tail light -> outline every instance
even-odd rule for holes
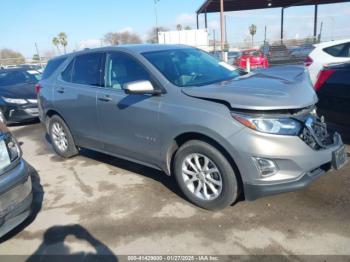
[[[40,92],[41,87],[40,84],[36,84],[35,87],[35,93],[37,94],[41,93]]]
[[[309,67],[313,62],[313,59],[308,56],[307,56],[304,62],[305,67]]]
[[[323,85],[335,71],[336,70],[321,70],[318,75],[318,78],[316,83],[314,87],[316,91],[320,90],[320,89]]]

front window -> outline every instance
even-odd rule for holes
[[[106,82],[106,87],[112,88],[117,90],[121,90],[126,83],[145,80],[150,81],[150,77],[147,71],[141,65],[128,55],[120,52],[115,52],[107,55],[107,59]]]
[[[239,72],[238,69],[226,63],[220,61],[203,51],[197,49],[186,48],[180,49],[150,52],[143,53],[143,56],[151,63],[172,83],[180,87],[202,86],[233,79],[239,76]]]

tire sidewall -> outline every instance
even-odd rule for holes
[[[232,204],[237,198],[238,194],[238,184],[235,173],[231,165],[224,155],[219,152],[216,148],[204,142],[194,140],[186,143],[178,150],[175,156],[174,163],[174,174],[178,184],[180,188],[187,198],[193,203],[203,208],[212,210],[221,209]],[[222,180],[223,181],[221,194],[216,199],[209,201],[202,200],[191,193],[186,186],[182,177],[182,167],[184,159],[189,155],[195,153],[197,153],[206,156],[213,161],[220,172]]]
[[[73,138],[69,129],[65,122],[59,117],[55,115],[49,119],[48,130],[52,145],[56,153],[61,156],[66,158],[70,158],[78,153],[78,151]],[[67,150],[63,151],[60,150],[55,143],[53,139],[52,130],[53,124],[55,123],[59,123],[62,127],[63,128],[66,135],[67,141],[68,143]]]

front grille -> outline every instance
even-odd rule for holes
[[[333,140],[334,134],[330,134],[324,121],[323,117],[320,118],[316,116],[309,116],[306,120],[304,124],[304,127],[301,133],[300,138],[308,145],[315,150],[319,150],[327,148],[332,145],[333,145],[334,141]]]

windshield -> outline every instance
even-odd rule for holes
[[[226,63],[221,62],[207,53],[197,49],[185,48],[183,49],[178,49],[143,53],[143,56],[151,63],[172,83],[180,87],[200,86],[207,85],[235,78],[239,76],[239,72],[238,69]]]

